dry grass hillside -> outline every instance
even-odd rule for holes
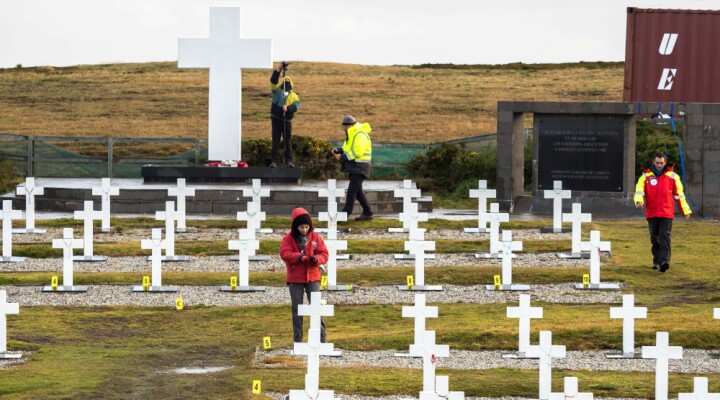
[[[464,66],[394,66],[386,67],[321,63],[299,62],[291,64],[288,73],[295,81],[303,105],[295,120],[294,133],[326,139],[339,139],[342,133],[339,125],[342,115],[350,113],[373,125],[376,142],[423,143],[493,133],[496,129],[496,104],[497,100],[560,101],[620,101],[622,96],[623,63],[592,63],[544,65]],[[178,69],[175,62],[166,63],[120,64],[58,68],[49,67],[0,69],[0,133],[58,136],[170,137],[207,138],[207,70]],[[243,70],[243,137],[248,138],[269,137],[269,70]]]

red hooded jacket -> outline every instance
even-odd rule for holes
[[[321,236],[314,231],[314,227],[311,220],[310,230],[307,235],[307,243],[304,254],[309,258],[312,256],[317,256],[317,264],[313,264],[311,261],[305,262],[299,262],[299,258],[302,250],[295,241],[292,230],[292,224],[298,216],[305,214],[310,216],[308,212],[302,208],[297,208],[293,210],[291,217],[291,230],[283,239],[280,245],[280,255],[282,259],[286,264],[286,269],[287,273],[286,278],[286,283],[307,283],[320,280],[321,274],[319,266],[326,263],[328,258],[328,250]]]

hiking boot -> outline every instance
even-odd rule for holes
[[[368,221],[373,220],[373,215],[371,214],[362,214],[354,219],[357,221]]]
[[[271,162],[269,166],[271,168],[277,168],[277,166],[276,162]]]
[[[661,272],[665,272],[670,269],[670,266],[668,262],[664,262],[660,267],[659,271]]]
[[[292,162],[288,162],[286,165],[287,168],[294,168],[296,167],[294,163]]]

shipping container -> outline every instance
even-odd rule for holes
[[[647,9],[627,8],[627,26],[624,89],[623,99],[629,102],[681,102],[720,103],[720,11],[695,10]]]

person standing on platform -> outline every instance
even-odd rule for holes
[[[294,88],[291,78],[285,75],[289,62],[281,62],[273,72],[270,79],[272,96],[271,113],[272,145],[272,155],[270,167],[277,167],[279,160],[279,148],[281,136],[284,143],[284,156],[286,168],[294,168],[292,149],[292,120],[295,113],[299,110],[300,104],[300,100],[293,88]],[[280,72],[282,71],[282,80],[280,80]]]
[[[671,232],[674,215],[674,200],[676,201],[684,218],[689,219],[691,211],[686,201],[680,176],[673,172],[673,166],[667,166],[667,156],[661,152],[655,152],[650,170],[644,170],[637,183],[634,201],[637,208],[645,208],[645,215],[648,222],[653,256],[653,269],[657,269],[661,272],[665,272],[670,268],[671,248]]]
[[[351,115],[346,115],[341,122],[346,135],[345,140],[341,149],[333,149],[334,157],[341,162],[341,171],[349,174],[349,186],[347,192],[346,201],[342,211],[347,213],[348,216],[352,214],[356,198],[362,207],[362,214],[354,219],[358,221],[373,220],[373,214],[362,187],[364,180],[370,177],[372,152],[372,142],[369,135],[372,130],[368,123],[360,123]]]

